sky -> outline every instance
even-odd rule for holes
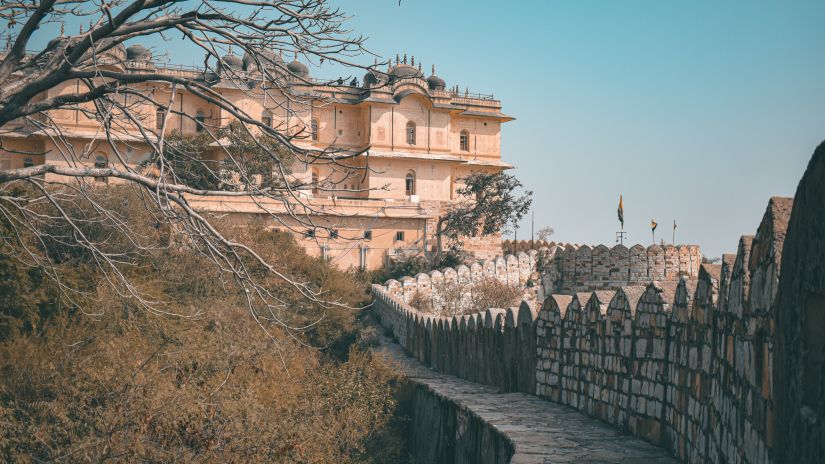
[[[657,240],[672,241],[672,221],[677,221],[676,243],[699,244],[708,257],[734,252],[741,234],[754,234],[771,195],[792,196],[815,147],[825,136],[825,1],[611,1],[579,0],[557,1],[455,1],[395,0],[344,0],[337,3],[353,15],[352,28],[368,37],[367,46],[386,57],[405,52],[423,62],[426,71],[432,62],[447,84],[494,95],[502,101],[504,112],[518,118],[502,126],[502,157],[517,166],[513,172],[534,195],[535,228],[552,225],[555,241],[612,245],[619,226],[616,212],[620,193],[624,197],[626,243],[651,244],[650,219],[658,221]],[[518,238],[530,238],[530,216],[521,223]]]
[[[620,193],[624,199],[626,243],[651,244],[650,219],[660,223],[656,239],[670,241],[673,220],[678,223],[676,242],[700,245],[707,257],[735,251],[739,236],[754,233],[771,195],[792,196],[814,149],[825,135],[825,0],[738,0],[716,1],[606,0],[476,1],[392,0],[330,0],[352,16],[348,24],[354,33],[366,36],[368,49],[386,58],[406,53],[423,62],[426,72],[432,63],[448,85],[494,95],[502,101],[503,111],[517,119],[502,126],[502,157],[516,166],[512,172],[533,194],[535,229],[549,225],[555,229],[554,241],[612,245],[619,227],[616,211]],[[193,50],[172,39],[167,45],[170,61],[193,65]],[[319,77],[334,78],[342,73],[336,69],[311,69]],[[517,238],[530,238],[530,215],[522,222]],[[372,64],[373,58],[364,56],[362,64]]]

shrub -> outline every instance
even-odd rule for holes
[[[403,462],[402,423],[397,417],[396,376],[382,361],[354,347],[358,332],[357,309],[366,299],[365,287],[356,278],[306,254],[289,235],[268,231],[260,224],[238,227],[228,223],[218,225],[230,238],[255,245],[255,250],[279,268],[288,268],[290,277],[318,288],[324,299],[342,304],[333,305],[307,300],[289,285],[258,268],[252,260],[246,263],[282,306],[252,315],[245,303],[246,296],[228,275],[194,250],[198,243],[172,239],[138,208],[133,213],[128,205],[137,197],[106,188],[105,199],[125,225],[146,238],[140,253],[116,232],[88,223],[89,231],[110,250],[123,255],[122,270],[159,311],[150,312],[106,283],[83,250],[61,249],[57,241],[46,249],[56,257],[54,271],[63,278],[82,283],[83,292],[67,299],[41,269],[25,265],[5,247],[0,250],[0,462],[52,461],[195,462]],[[298,329],[288,330],[275,322],[275,317]]]

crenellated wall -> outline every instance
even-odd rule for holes
[[[588,245],[552,244],[539,252],[539,269],[542,274],[542,286],[545,294],[558,293],[572,294],[578,292],[609,289],[615,290],[621,287],[631,285],[642,285],[651,281],[668,282],[677,282],[681,279],[696,280],[702,261],[701,248],[695,245],[652,245],[646,248],[640,245],[635,245],[630,248],[618,244],[611,248],[601,245],[594,247]]]
[[[469,307],[474,286],[488,279],[495,279],[503,283],[524,289],[524,299],[531,300],[544,297],[538,284],[540,277],[536,272],[537,257],[540,251],[533,250],[488,260],[481,260],[473,263],[469,266],[461,265],[455,268],[449,267],[427,273],[421,273],[413,277],[408,276],[398,280],[392,279],[385,282],[385,287],[391,294],[400,298],[407,304],[416,296],[429,302],[435,314],[444,313],[445,299],[449,296],[460,300],[458,311],[451,311],[451,313],[462,313],[474,309]]]
[[[775,441],[773,428],[774,402],[772,379],[775,338],[775,303],[783,245],[792,199],[772,198],[755,236],[741,238],[736,255],[725,255],[721,264],[700,264],[699,247],[555,248],[554,277],[583,286],[589,278],[610,287],[623,281],[616,276],[629,278],[613,289],[550,294],[539,307],[525,302],[518,308],[494,309],[463,316],[445,318],[421,313],[404,301],[415,278],[373,287],[376,309],[384,325],[389,328],[406,351],[436,370],[503,389],[531,393],[572,407],[666,448],[684,462],[739,463],[769,463]],[[479,268],[520,283],[517,261],[504,259]],[[641,280],[643,267],[628,264],[646,262],[645,280]],[[615,259],[628,263],[627,267],[611,265]],[[632,274],[641,285],[631,285]],[[456,270],[454,278],[468,272]]]

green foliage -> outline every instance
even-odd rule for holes
[[[205,134],[194,137],[182,135],[178,132],[174,132],[166,137],[164,148],[164,160],[173,176],[173,180],[177,183],[185,184],[197,189],[210,190],[218,190],[222,182],[220,174],[222,167],[220,162],[215,159],[209,159],[207,156],[210,150],[211,138]],[[157,159],[151,159],[146,163],[157,163]]]
[[[198,189],[209,190],[248,190],[253,184],[262,189],[278,189],[286,187],[281,173],[289,175],[294,155],[275,139],[264,134],[252,135],[240,122],[234,121],[217,131],[215,135],[220,142],[220,146],[216,146],[214,137],[207,134],[195,136],[185,136],[175,131],[165,138],[163,158],[165,172],[176,182]],[[157,157],[152,157],[143,164],[147,166],[153,166],[157,169],[161,167]]]
[[[527,191],[520,195],[516,191],[523,186],[514,176],[501,172],[492,173],[482,172],[474,172],[462,179],[463,186],[456,191],[463,200],[451,206],[439,219],[436,231],[440,251],[443,236],[456,242],[461,236],[468,237],[498,233],[509,224],[517,223],[529,211],[532,201],[532,191]]]

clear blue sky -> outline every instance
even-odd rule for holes
[[[518,1],[459,1],[395,0],[350,0],[338,2],[353,15],[352,28],[368,36],[371,49],[387,56],[408,52],[428,66],[434,62],[447,84],[495,94],[517,120],[503,125],[502,156],[518,167],[514,172],[534,194],[535,226],[553,225],[558,241],[613,244],[618,226],[616,211],[619,193],[624,195],[626,230],[632,243],[650,243],[650,218],[659,221],[658,236],[670,240],[673,219],[678,220],[677,242],[697,243],[709,257],[735,251],[739,235],[754,233],[770,195],[792,195],[815,146],[825,138],[825,1]],[[530,238],[529,217],[519,230],[519,237]]]
[[[649,220],[659,221],[658,237],[670,240],[672,220],[678,220],[677,242],[700,244],[709,257],[735,251],[739,235],[754,233],[770,195],[792,195],[813,150],[825,135],[825,0],[667,1],[656,0],[472,1],[396,0],[331,0],[353,16],[350,27],[368,38],[367,47],[387,58],[405,52],[423,62],[426,71],[435,62],[439,76],[463,89],[493,94],[502,100],[504,111],[518,119],[503,126],[502,156],[517,166],[514,172],[534,194],[535,226],[552,225],[556,230],[555,241],[613,244],[618,226],[616,211],[619,193],[624,195],[626,229],[631,243],[651,243]],[[146,43],[169,49],[170,60],[193,65],[203,54],[173,38],[166,44]],[[323,77],[338,77],[339,69],[311,70]],[[530,238],[530,218],[523,223],[518,237]],[[41,33],[43,44],[56,30]],[[74,33],[77,25],[66,25]]]

